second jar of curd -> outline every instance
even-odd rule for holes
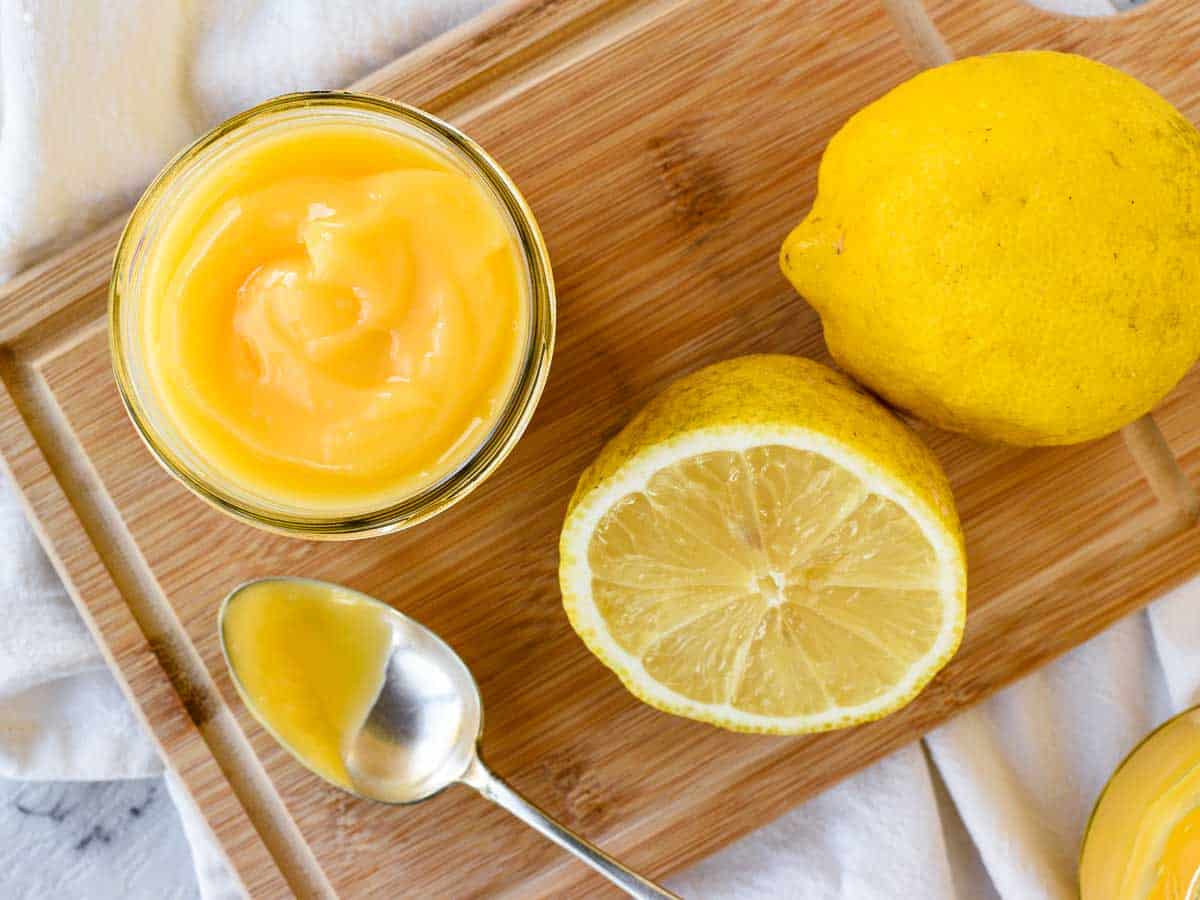
[[[1117,769],[1100,796],[1086,830],[1080,862],[1080,891],[1082,900],[1200,900],[1200,706],[1184,712],[1163,724],[1140,743]]]
[[[315,537],[358,536],[406,527],[449,506],[481,482],[512,448],[530,418],[547,374],[554,336],[554,291],[546,248],[530,210],[506,174],[486,153],[456,129],[420,111],[371,96],[320,93],[283,96],[243,113],[203,137],[171,163],[141,199],[119,244],[110,294],[110,328],[116,378],[131,417],[152,451],[169,470],[202,497],[246,521],[269,529]]]

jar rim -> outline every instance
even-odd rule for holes
[[[484,149],[452,125],[423,110],[382,97],[346,91],[286,93],[230,117],[197,139],[170,160],[139,199],[118,241],[108,293],[109,344],[114,374],[123,405],[137,432],[157,462],[201,499],[239,520],[271,532],[316,539],[345,539],[373,536],[408,528],[452,506],[476,488],[499,466],[521,437],[536,407],[548,374],[556,331],[556,298],[548,251],[531,209],[507,173]],[[315,113],[345,110],[379,114],[430,137],[438,148],[488,185],[513,227],[528,280],[529,328],[525,351],[502,413],[469,456],[444,476],[406,496],[364,511],[297,513],[242,499],[187,463],[173,447],[165,430],[144,404],[130,364],[132,350],[123,337],[129,306],[138,302],[137,291],[128,297],[123,290],[125,279],[147,244],[143,239],[147,222],[177,179],[205,161],[248,125],[262,122],[264,117],[309,110]]]

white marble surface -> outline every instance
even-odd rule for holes
[[[196,900],[198,893],[191,855],[175,809],[162,778],[104,782],[28,782],[0,779],[0,897],[12,900]]]

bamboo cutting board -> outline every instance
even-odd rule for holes
[[[635,702],[575,638],[561,612],[555,578],[557,533],[574,480],[608,437],[669,380],[704,364],[753,350],[825,357],[818,321],[776,271],[777,246],[811,202],[819,153],[846,116],[918,70],[954,56],[1026,46],[1072,50],[1113,63],[1159,89],[1194,120],[1200,117],[1200,6],[1191,0],[1160,0],[1133,14],[1107,21],[1056,18],[1008,0],[527,0],[511,4],[401,60],[357,86],[428,108],[465,128],[491,151],[522,186],[546,233],[559,283],[560,339],[547,391],[527,436],[497,474],[460,506],[411,532],[350,544],[307,543],[260,533],[211,511],[159,470],[127,422],[109,372],[104,293],[117,224],[12,283],[0,297],[0,449],[54,561],[128,693],[254,896],[592,896],[608,889],[549,844],[462,788],[413,809],[371,805],[326,787],[287,756],[246,714],[227,676],[214,632],[217,603],[234,583],[264,574],[293,573],[339,581],[386,599],[440,633],[460,652],[480,680],[489,718],[483,746],[492,765],[539,804],[634,865],[661,876],[722,846],[1067,649],[1200,568],[1194,480],[1200,467],[1200,378],[1194,371],[1154,415],[1108,439],[1076,447],[1031,451],[985,447],[933,430],[925,434],[950,473],[965,525],[972,573],[966,639],[956,658],[911,707],[866,727],[802,739],[734,735],[655,712]]]

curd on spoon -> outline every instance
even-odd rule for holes
[[[237,591],[237,601],[226,604],[221,621],[222,636],[229,663],[248,705],[260,721],[308,768],[346,790],[356,789],[345,763],[349,743],[360,730],[380,692],[394,633],[385,611],[356,592],[328,584],[297,579],[273,579],[248,584]]]
[[[375,599],[332,583],[287,577],[263,579],[243,584],[226,597],[219,614],[219,637],[237,689],[255,717],[310,770],[366,799],[407,804],[428,799],[455,782],[471,787],[583,861],[637,900],[678,900],[674,895],[634,872],[530,803],[484,765],[477,752],[483,724],[481,695],[470,671],[454,650],[429,629]]]

